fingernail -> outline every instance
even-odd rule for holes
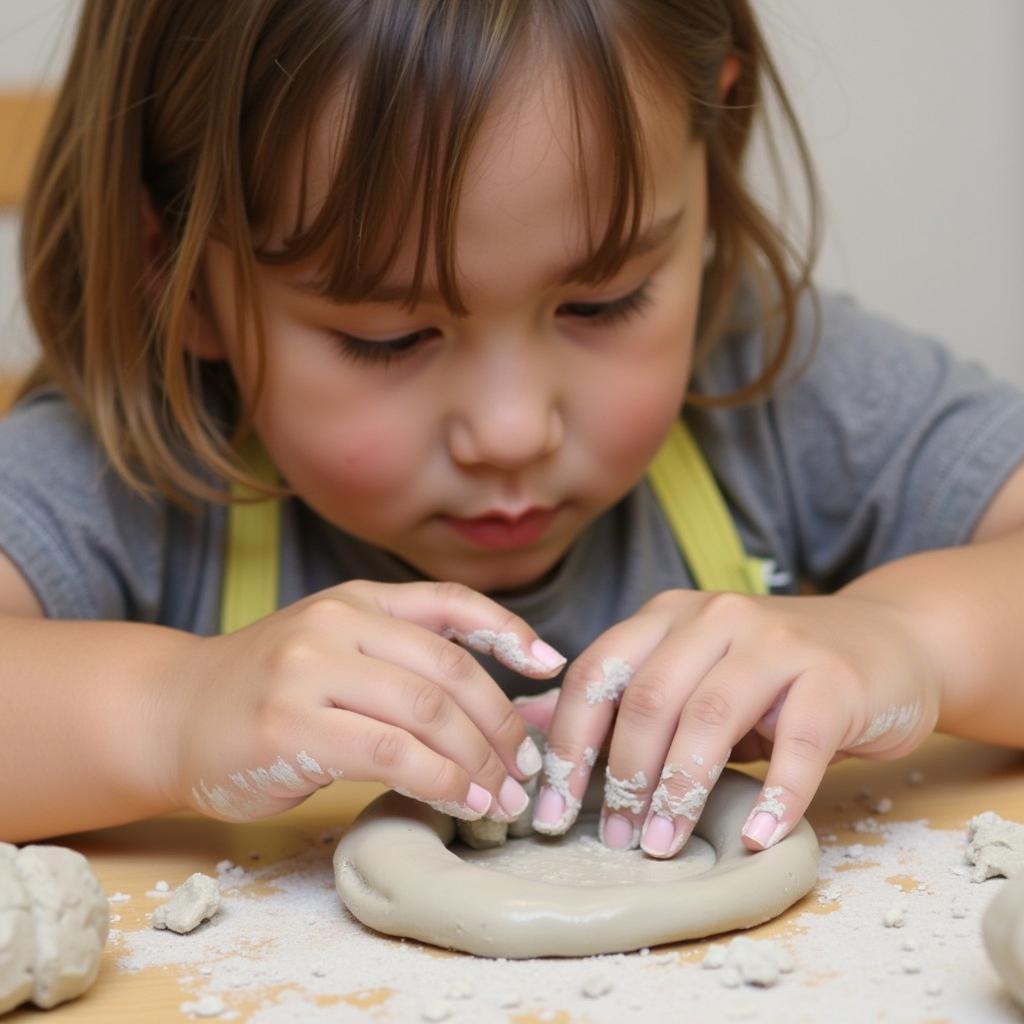
[[[543,640],[537,639],[532,642],[531,647],[531,653],[535,659],[541,663],[545,668],[550,669],[560,668],[566,663],[567,659]]]
[[[634,826],[629,820],[619,814],[609,814],[604,818],[601,838],[605,846],[611,849],[620,850],[626,850],[634,847]]]
[[[523,787],[512,777],[508,775],[500,789],[498,799],[501,809],[512,818],[516,818],[525,811],[530,799]]]
[[[550,787],[542,787],[537,799],[533,821],[535,826],[553,826],[559,823],[565,814],[565,800],[560,794]]]
[[[645,852],[657,855],[662,855],[669,852],[675,838],[675,824],[673,820],[663,815],[658,814],[651,817],[644,830],[641,845]]]
[[[778,826],[778,821],[775,816],[765,811],[760,811],[755,814],[744,830],[743,834],[763,847],[768,847]]]
[[[486,813],[491,803],[491,795],[487,790],[475,783],[471,782],[469,788],[465,802],[468,807],[477,812],[482,814]]]
[[[534,776],[539,772],[542,766],[542,758],[540,752],[532,738],[527,736],[518,747],[516,757],[516,765],[520,772],[527,776]]]

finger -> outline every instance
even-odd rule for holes
[[[259,819],[294,805],[310,793],[336,779],[379,782],[428,803],[444,813],[468,820],[478,819],[490,808],[492,796],[472,780],[464,769],[398,727],[344,709],[321,708],[303,721],[295,736],[295,757],[280,756],[269,766],[242,768],[216,784],[200,779],[192,791],[198,808],[215,817],[238,821]]]
[[[673,857],[687,841],[702,812],[710,792],[730,757],[733,745],[741,741],[789,681],[782,673],[786,666],[777,664],[765,665],[764,659],[751,654],[729,653],[712,666],[687,696],[643,823],[640,844],[645,853],[659,857]]]
[[[512,702],[514,707],[525,722],[547,735],[550,730],[550,725],[558,699],[560,689],[556,687],[536,696],[527,696],[514,698]]]
[[[566,674],[551,721],[544,757],[544,768],[533,817],[533,829],[546,834],[561,835],[575,822],[598,753],[614,719],[618,700],[632,678],[634,665],[640,664],[663,637],[670,621],[667,616],[647,607],[633,617],[610,628],[575,660]]]
[[[459,583],[423,581],[399,584],[382,584],[365,581],[351,581],[332,590],[357,595],[387,615],[412,622],[481,653],[492,655],[505,666],[525,675],[545,677],[555,674],[565,666],[566,658],[541,639],[527,622],[484,595]]]
[[[623,696],[612,738],[606,775],[605,799],[601,817],[601,836],[604,843],[614,849],[634,848],[638,845],[653,791],[662,784],[661,775],[673,736],[677,729],[680,713],[701,681],[725,656],[729,648],[728,635],[724,628],[696,628],[693,620],[673,630],[642,665]],[[685,770],[698,767],[687,752]]]
[[[335,706],[401,729],[464,770],[470,779],[493,797],[488,814],[501,820],[512,820],[525,810],[529,797],[497,752],[491,738],[485,735],[460,702],[452,697],[447,688],[451,680],[432,680],[396,664],[363,655],[352,664],[343,685],[327,686]],[[502,746],[508,749],[512,728],[523,734],[525,727],[509,702],[502,697],[510,712],[497,731]],[[444,646],[479,669],[472,657],[410,624],[408,628]],[[535,745],[527,737],[526,742],[536,751]],[[394,647],[403,647],[400,640]]]
[[[805,812],[824,775],[826,769],[841,745],[850,722],[849,712],[837,706],[836,695],[843,689],[818,669],[803,674],[796,680],[781,710],[775,732],[774,748],[763,788],[742,830],[744,842],[753,850],[768,849],[787,835]]]
[[[363,654],[381,663],[399,666],[441,688],[458,706],[494,750],[508,772],[524,780],[534,777],[541,768],[541,753],[526,733],[525,723],[505,693],[473,656],[459,646],[441,638],[417,625],[400,619],[386,621],[378,619],[362,632],[358,647]],[[478,782],[485,784],[481,778],[474,776]]]

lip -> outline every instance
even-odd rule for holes
[[[478,546],[490,550],[504,550],[527,546],[539,540],[548,529],[560,509],[556,507],[551,509],[533,508],[514,518],[503,512],[496,512],[471,519],[463,519],[442,515],[442,520],[461,536]]]

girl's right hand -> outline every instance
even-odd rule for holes
[[[535,679],[550,679],[566,662],[522,620],[485,596],[459,584],[423,582],[392,585],[353,580],[311,596],[229,635],[196,639],[173,666],[168,695],[179,738],[163,771],[171,801],[224,820],[254,820],[286,810],[335,779],[379,782],[461,818],[511,820],[525,808],[528,797],[519,783],[540,771],[541,757],[508,697],[460,643],[493,655],[503,664]]]

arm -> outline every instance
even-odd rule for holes
[[[840,591],[889,603],[911,612],[909,619],[919,627],[921,641],[932,653],[943,684],[938,728],[944,732],[992,743],[1024,747],[1024,717],[1020,713],[1024,687],[1024,598],[1024,465],[1005,482],[979,522],[968,545],[918,554],[878,567],[849,584]]]
[[[0,648],[3,652],[2,684],[4,713],[0,717],[0,756],[5,784],[0,788],[0,840],[14,842],[121,823],[176,809],[166,785],[167,750],[179,729],[169,720],[168,687],[162,684],[168,663],[195,638],[166,628],[128,623],[62,622],[0,614]]]

